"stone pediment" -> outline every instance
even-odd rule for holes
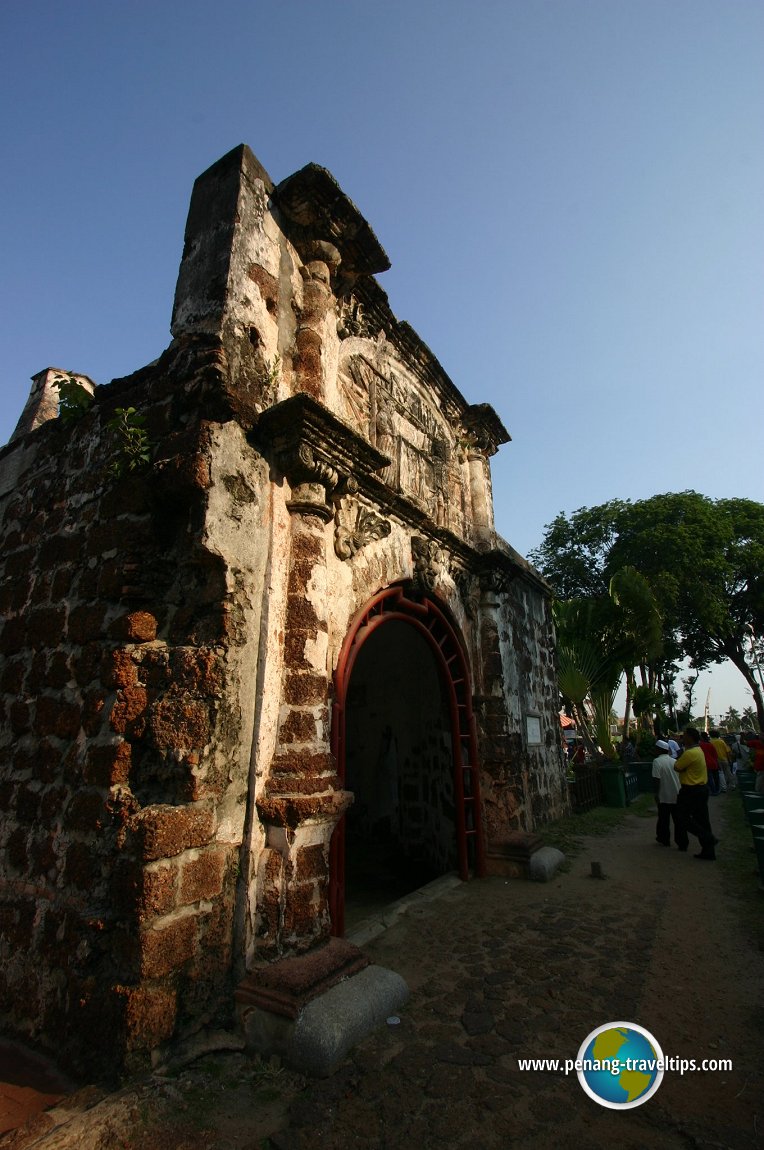
[[[379,478],[395,492],[429,513],[434,522],[461,535],[465,533],[466,484],[463,428],[456,409],[444,414],[438,394],[412,371],[389,353],[389,345],[377,344],[366,350],[355,350],[342,361],[338,375],[337,398],[340,418],[357,429],[368,442],[391,462],[377,474]]]

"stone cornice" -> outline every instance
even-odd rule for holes
[[[491,571],[503,572],[511,579],[520,579],[549,598],[552,594],[552,589],[535,568],[499,536],[494,536],[495,546],[488,549],[478,549],[446,528],[436,525],[425,511],[404,496],[394,491],[375,476],[368,476],[359,487],[358,494],[362,495],[382,512],[435,541],[450,554],[459,566],[482,577],[491,578]]]
[[[336,246],[342,258],[343,270],[357,276],[369,275],[389,270],[390,261],[371,228],[356,206],[345,194],[329,171],[317,164],[309,164],[278,184],[273,193],[273,200],[287,221],[290,237],[299,251],[308,243],[315,240],[326,241]]]
[[[512,440],[509,434],[492,406],[486,403],[469,405],[462,415],[462,422],[464,429],[477,451],[487,456],[495,455],[501,445]]]
[[[253,434],[266,455],[272,455],[290,483],[319,482],[325,487],[328,496],[343,490],[352,490],[367,477],[389,465],[389,459],[309,395],[300,393],[268,409],[261,414]]]

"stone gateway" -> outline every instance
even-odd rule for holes
[[[492,407],[467,402],[411,327],[395,318],[375,276],[390,265],[368,223],[326,170],[312,164],[275,186],[249,149],[241,145],[198,178],[192,195],[168,348],[155,363],[102,387],[72,376],[87,394],[77,413],[57,416],[62,372],[40,372],[13,438],[0,454],[2,629],[0,633],[0,1011],[5,1029],[48,1048],[63,1062],[84,1072],[123,1074],[209,1027],[240,1025],[279,1045],[285,1021],[310,1017],[323,1034],[342,986],[370,977],[364,956],[343,937],[351,916],[448,872],[480,877],[497,843],[565,810],[549,591],[537,573],[494,532],[489,459],[510,438]]]

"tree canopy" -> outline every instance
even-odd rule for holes
[[[743,675],[753,695],[760,726],[764,729],[764,701],[757,675],[756,659],[764,660],[760,637],[764,631],[764,505],[745,499],[712,500],[691,490],[633,502],[618,500],[576,511],[570,517],[560,514],[546,529],[543,543],[529,555],[562,599],[600,597],[607,596],[613,577],[625,568],[634,568],[649,582],[663,619],[665,650],[671,655],[688,657],[696,669],[729,659]]]

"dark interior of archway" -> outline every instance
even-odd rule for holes
[[[348,690],[346,710],[346,786],[356,797],[346,816],[346,854],[345,917],[346,929],[457,866],[451,723],[444,688],[432,648],[415,627],[403,621],[391,620],[377,629],[365,642],[355,662]]]

